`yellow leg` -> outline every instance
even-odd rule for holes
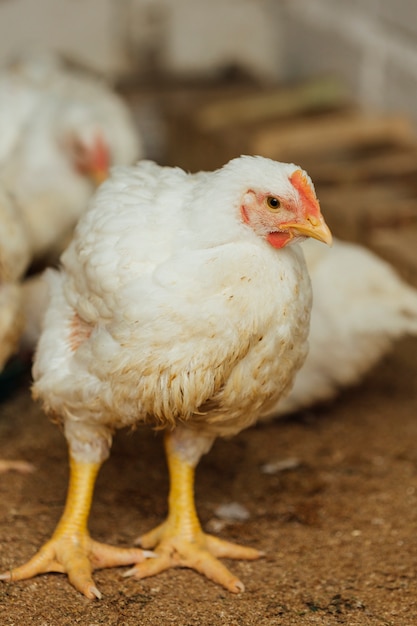
[[[244,590],[244,584],[220,562],[217,557],[223,557],[235,559],[257,559],[263,554],[254,549],[227,542],[203,532],[196,511],[194,497],[194,466],[186,461],[175,448],[172,437],[169,433],[165,439],[166,452],[170,478],[169,507],[168,516],[165,522],[140,538],[138,542],[143,548],[155,548],[154,552],[158,557],[136,565],[124,575],[142,578],[154,575],[171,567],[186,567],[194,569],[232,592],[238,593]]]
[[[78,462],[70,458],[70,478],[67,499],[63,514],[51,538],[39,551],[34,557],[25,564],[9,572],[0,575],[1,580],[16,581],[31,578],[38,574],[48,572],[56,572],[67,573],[70,581],[74,587],[90,599],[102,597],[93,580],[91,572],[95,569],[133,564],[141,561],[151,554],[139,549],[125,549],[99,543],[91,539],[87,529],[87,525],[92,499],[95,482],[100,464],[92,463]]]

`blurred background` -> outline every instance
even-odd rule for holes
[[[343,78],[352,96],[363,104],[385,109],[402,109],[417,119],[416,95],[417,85],[417,31],[416,8],[414,0],[364,0],[347,3],[339,0],[213,0],[209,3],[199,0],[56,0],[3,0],[0,4],[0,61],[4,61],[24,47],[37,46],[56,49],[112,79],[137,79],[216,77],[235,69],[267,81],[291,81],[304,79],[319,73],[331,73]]]

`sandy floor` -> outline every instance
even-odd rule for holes
[[[417,340],[403,341],[360,388],[345,393],[334,405],[247,431],[231,441],[219,441],[198,468],[197,503],[205,528],[217,529],[223,537],[265,549],[268,557],[253,563],[232,562],[228,564],[246,584],[245,594],[233,596],[190,570],[173,570],[142,582],[121,578],[121,570],[97,571],[96,581],[104,597],[99,603],[86,600],[71,587],[64,575],[48,574],[19,584],[0,584],[1,626],[56,626],[72,624],[118,626],[177,624],[183,626],[222,625],[226,626],[332,624],[408,626],[417,623],[417,445]],[[32,475],[9,474],[0,476],[0,559],[2,571],[26,560],[50,535],[62,509],[67,479],[66,448],[62,435],[32,403],[25,382],[1,405],[0,428],[2,456],[26,458],[38,467]],[[162,520],[166,509],[167,476],[159,437],[144,429],[132,434],[122,433],[116,438],[112,455],[99,476],[90,526],[94,538],[127,546],[137,535]],[[238,502],[251,513],[247,521],[229,523],[215,517],[215,510],[220,504]],[[294,468],[265,475],[263,464],[295,458]]]

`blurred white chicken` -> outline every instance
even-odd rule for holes
[[[26,328],[23,343],[25,348],[37,314],[36,301],[23,297],[20,282],[28,265],[42,256],[53,262],[67,243],[76,222],[86,207],[95,187],[107,177],[110,166],[114,164],[130,164],[142,156],[141,140],[127,107],[119,97],[104,83],[86,74],[68,69],[58,57],[50,53],[24,57],[0,73],[0,183],[8,192],[0,191],[0,372],[15,350],[23,327],[23,313],[26,318]],[[31,283],[24,293],[35,293]],[[28,304],[25,312],[21,307]],[[0,471],[5,465],[0,463]],[[7,194],[13,198],[13,204]]]
[[[30,259],[30,254],[28,237],[22,217],[16,205],[0,184],[0,371],[1,373],[9,357],[13,355],[17,349],[24,322],[22,303],[22,291],[20,279],[26,269]],[[0,473],[11,469],[15,469],[23,472],[33,470],[32,466],[24,461],[0,460]]]
[[[307,241],[303,247],[312,283],[313,299],[309,340],[309,352],[302,368],[297,374],[291,393],[268,412],[265,419],[293,412],[311,406],[315,403],[333,398],[342,388],[359,382],[363,377],[391,347],[396,339],[408,334],[417,334],[417,290],[405,283],[397,274],[390,265],[362,246],[334,239],[332,249],[318,245],[312,240]]]
[[[127,106],[109,86],[87,74],[67,68],[60,59],[51,54],[23,58],[4,71],[0,79],[0,124],[7,127],[6,140],[0,139],[0,179],[16,198],[27,226],[33,258],[59,252],[66,244],[76,222],[86,207],[95,187],[106,178],[111,165],[132,163],[143,155],[141,139]]]
[[[0,371],[2,370],[8,358],[15,350],[18,344],[19,337],[23,327],[22,302],[22,295],[20,281],[29,263],[30,257],[30,251],[28,237],[22,217],[15,203],[0,184]]]
[[[94,568],[137,563],[127,574],[143,579],[171,567],[191,567],[233,592],[243,591],[243,583],[220,562],[218,557],[252,559],[260,557],[260,551],[227,542],[203,533],[196,513],[193,490],[194,472],[201,455],[209,450],[216,436],[230,436],[253,424],[262,412],[286,393],[306,355],[311,298],[310,282],[298,241],[310,236],[329,243],[332,237],[322,217],[310,178],[299,167],[256,157],[240,157],[214,172],[190,175],[177,168],[163,168],[146,161],[129,168],[116,168],[98,191],[86,214],[79,220],[74,239],[61,258],[61,272],[50,271],[51,300],[36,354],[34,369],[34,395],[43,399],[44,409],[63,422],[70,453],[70,483],[65,510],[53,536],[28,563],[1,576],[3,580],[20,580],[48,571],[66,572],[74,586],[89,598],[101,597],[91,575]],[[93,541],[86,529],[95,479],[102,462],[107,458],[114,429],[142,423],[166,430],[165,443],[171,483],[167,521],[140,538],[143,548],[155,548],[155,559],[138,549],[121,549]]]

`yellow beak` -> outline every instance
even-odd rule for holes
[[[97,187],[107,179],[109,174],[108,170],[98,169],[99,168],[90,171],[90,178],[96,187]]]
[[[282,224],[280,228],[287,230],[294,235],[304,236],[314,238],[331,246],[332,244],[332,235],[330,230],[321,215],[318,217],[310,215],[301,223],[295,223],[297,222]]]

